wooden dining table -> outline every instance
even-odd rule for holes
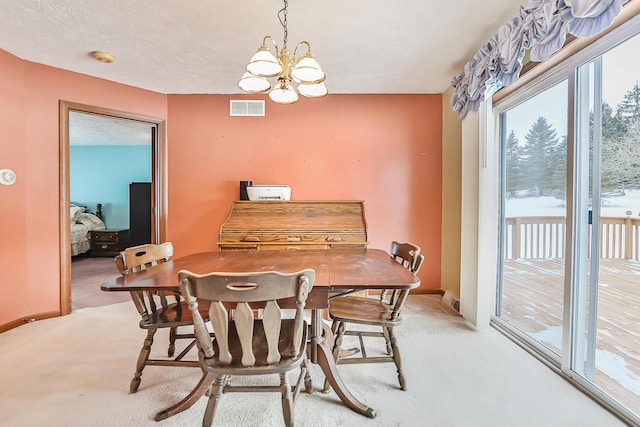
[[[419,278],[400,265],[385,250],[359,249],[304,251],[251,251],[205,252],[183,256],[139,272],[112,279],[100,285],[103,291],[145,291],[152,290],[172,292],[180,292],[178,271],[185,270],[200,274],[212,272],[248,272],[277,271],[289,273],[309,268],[315,269],[316,275],[314,286],[304,307],[311,310],[311,333],[309,359],[320,366],[330,385],[345,405],[354,411],[370,418],[377,416],[375,410],[359,401],[348,389],[338,373],[331,349],[326,340],[327,330],[323,321],[323,310],[328,307],[330,294],[367,289],[413,289],[420,285]],[[157,413],[155,419],[160,421],[189,408],[207,392],[214,380],[213,374],[203,373],[202,377],[191,392],[179,402]]]

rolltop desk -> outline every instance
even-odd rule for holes
[[[365,218],[363,201],[234,201],[228,217],[220,229],[218,246],[221,251],[229,251],[248,250],[252,251],[275,250],[337,250],[347,248],[366,248],[368,243],[367,238],[367,226]]]

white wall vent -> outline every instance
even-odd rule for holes
[[[251,100],[247,101],[241,100],[230,100],[230,116],[265,116],[265,100]]]

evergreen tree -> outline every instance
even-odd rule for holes
[[[610,155],[613,148],[614,141],[619,140],[626,132],[624,124],[620,120],[620,116],[614,115],[612,107],[603,99],[601,116],[602,118],[602,129],[601,146],[603,162],[600,164],[605,165],[604,160]],[[603,167],[601,171],[601,180],[600,184],[602,193],[605,194],[615,190],[618,184],[615,174],[611,174]],[[589,164],[593,166],[594,142],[594,115],[591,111],[589,126]],[[593,174],[593,169],[589,166],[589,182],[592,182]],[[592,195],[592,189],[590,185],[590,198]]]
[[[624,123],[628,127],[637,122],[640,117],[640,87],[637,80],[634,87],[625,94],[621,102],[618,104],[616,113]]]
[[[552,194],[552,190],[557,189],[558,183],[551,179],[555,174],[553,168],[558,166],[559,162],[555,157],[562,153],[558,149],[559,142],[555,129],[548,122],[545,117],[540,116],[529,130],[525,136],[526,143],[523,149],[524,169],[526,174],[523,178],[524,188],[530,189],[534,195],[539,196]]]
[[[509,134],[505,143],[505,179],[507,198],[511,198],[516,196],[516,191],[521,189],[521,182],[520,184],[522,167],[521,162],[521,156],[522,148],[518,145],[518,140],[513,130]]]
[[[554,197],[564,199],[566,192],[566,186],[567,178],[566,174],[567,144],[567,136],[565,135],[561,137],[560,142],[552,146],[550,150],[549,165],[549,189]]]
[[[609,141],[618,139],[626,133],[627,127],[619,114],[614,115],[612,107],[603,101],[602,108],[602,141],[608,140]]]

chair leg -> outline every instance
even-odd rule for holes
[[[339,323],[336,329],[336,335],[335,342],[333,348],[333,356],[336,363],[340,357],[340,351],[342,344],[343,339],[346,328],[345,322],[339,322]]]
[[[170,328],[169,339],[168,356],[171,357],[174,355],[175,351],[175,344],[177,332],[177,327],[172,327]]]
[[[402,368],[402,362],[399,347],[397,346],[397,342],[395,334],[393,332],[393,328],[384,328],[387,330],[390,337],[391,345],[393,353],[393,358],[396,365],[397,369],[398,378],[401,390],[405,391],[407,390],[406,381]]]
[[[388,329],[386,327],[382,327],[386,343],[386,350],[388,355],[392,355],[392,351],[391,340],[390,338]]]
[[[323,323],[323,335],[325,339],[325,341],[329,347],[329,348],[333,348],[335,334],[334,327],[337,327],[336,322],[333,322],[331,326],[330,326],[325,323]],[[311,333],[309,333],[310,337]],[[310,324],[309,327],[311,327]]]
[[[228,380],[228,376],[221,375],[217,377],[211,387],[209,394],[209,399],[206,407],[202,425],[205,427],[210,427],[212,424],[214,418],[218,403],[223,393],[224,388]]]
[[[335,337],[340,322],[338,321],[333,321],[331,327],[332,335]]]
[[[293,406],[293,398],[289,381],[286,373],[279,373],[280,381],[280,387],[282,398],[282,409],[284,418],[285,426],[289,427],[293,427],[295,423],[294,417]]]
[[[132,380],[131,380],[129,393],[136,393],[140,384],[142,372],[149,358],[151,347],[153,343],[155,334],[158,329],[149,329],[138,358],[136,366],[136,371]]]
[[[305,355],[303,363],[303,369],[305,369],[304,381],[306,393],[311,394],[313,393],[312,379],[310,374],[309,363],[307,358]]]

